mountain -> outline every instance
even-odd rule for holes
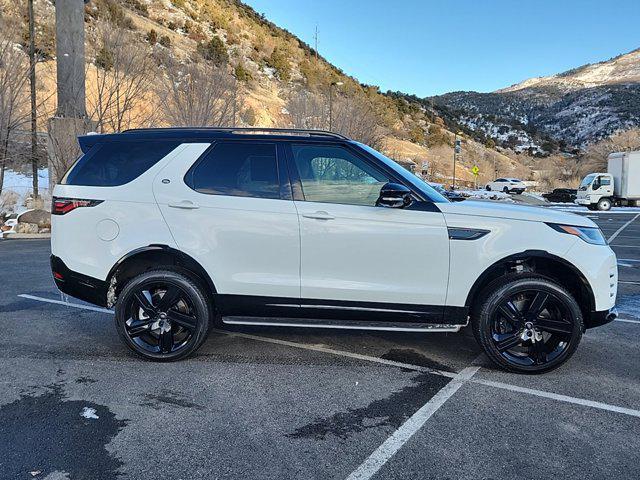
[[[457,127],[479,139],[491,138],[499,144],[519,152],[526,151],[533,154],[542,155],[561,150],[579,149],[622,130],[640,126],[640,49],[598,63],[585,65],[553,76],[532,78],[492,93],[453,92],[424,100],[443,116],[452,128]]]
[[[87,103],[90,117],[98,120],[97,130],[106,132],[150,124],[161,125],[186,124],[190,121],[172,118],[165,114],[169,100],[178,96],[185,79],[198,77],[192,69],[208,65],[226,73],[205,75],[190,90],[203,90],[194,96],[218,95],[209,84],[231,85],[221,95],[228,101],[233,95],[233,108],[226,104],[226,121],[208,120],[206,124],[230,124],[229,113],[233,110],[234,123],[240,126],[329,128],[328,116],[329,96],[333,99],[333,129],[374,146],[403,164],[429,165],[432,179],[451,179],[454,134],[434,110],[405,97],[382,94],[376,86],[365,85],[333,65],[307,44],[239,0],[93,0],[85,6],[87,66]],[[528,177],[531,172],[511,152],[485,147],[484,143],[465,136],[456,174],[461,180],[474,181],[470,170],[475,164],[481,167],[480,181],[489,180],[497,170],[503,175]],[[35,0],[36,27],[36,48],[41,60],[38,66],[38,94],[46,100],[49,113],[55,109],[55,1]],[[26,3],[22,0],[0,0],[0,38],[10,30],[2,27],[2,20],[19,26],[14,41],[26,51]],[[123,113],[116,108],[120,93],[128,97],[123,103],[131,110]],[[127,88],[113,95],[115,81]],[[183,98],[183,103],[191,105],[205,102],[190,102]],[[40,129],[49,114],[44,112]],[[99,102],[98,94],[108,98]],[[167,90],[167,83],[177,88]]]

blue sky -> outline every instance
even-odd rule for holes
[[[460,90],[491,91],[516,83],[530,77],[554,74],[587,63],[597,62],[640,47],[640,36],[636,35],[640,24],[640,0],[475,0],[314,0],[244,0],[249,5],[275,23],[293,33],[312,46],[315,27],[319,29],[319,51],[327,59],[364,83],[379,85],[383,91],[396,90],[426,96]]]

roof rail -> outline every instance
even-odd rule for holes
[[[206,131],[244,134],[259,133],[263,132],[270,134],[289,134],[310,136],[317,137],[323,137],[336,138],[346,140],[350,139],[342,134],[323,130],[318,130],[287,128],[273,128],[251,127],[152,127],[150,128],[143,128],[129,129],[122,132],[123,133],[143,132],[187,130],[194,131]]]

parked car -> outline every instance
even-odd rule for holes
[[[559,203],[573,203],[577,197],[577,189],[558,188],[549,193],[542,194],[542,197],[550,202]]]
[[[431,182],[426,182],[439,193],[444,196],[449,200],[454,202],[461,201],[465,200],[466,198],[458,192],[454,190],[447,190],[442,184]]]
[[[526,186],[521,180],[514,178],[499,178],[494,181],[487,183],[485,187],[487,191],[501,191],[505,193],[511,193],[522,194],[526,190]]]
[[[479,345],[496,365],[515,372],[543,372],[561,365],[575,352],[585,328],[595,327],[616,318],[617,259],[596,225],[589,218],[539,208],[478,202],[452,202],[393,161],[369,147],[337,134],[315,131],[203,128],[195,129],[144,129],[115,134],[78,137],[83,154],[54,190],[51,268],[59,290],[97,305],[115,308],[115,325],[124,344],[143,358],[164,361],[186,358],[200,347],[212,325],[259,325],[423,332],[455,332],[470,323]]]

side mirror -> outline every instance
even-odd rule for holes
[[[390,208],[403,208],[409,206],[412,202],[411,193],[410,189],[403,185],[395,183],[387,183],[381,188],[379,197],[375,205]]]

